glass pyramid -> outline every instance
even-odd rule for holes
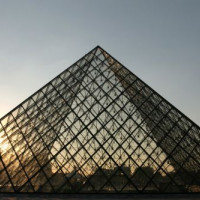
[[[0,120],[0,192],[57,193],[177,193],[200,192],[200,128],[172,105],[168,102],[99,46],[91,51],[27,99],[11,111]]]

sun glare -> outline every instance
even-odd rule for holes
[[[8,148],[8,144],[7,141],[4,140],[4,138],[0,138],[0,153],[5,152],[6,152]]]

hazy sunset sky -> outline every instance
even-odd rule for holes
[[[97,45],[99,45],[107,51],[175,106],[200,126],[200,7],[200,0],[70,0],[0,0],[0,114],[0,118],[57,75],[76,61]]]

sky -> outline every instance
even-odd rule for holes
[[[200,125],[200,36],[200,0],[33,0],[0,0],[0,112],[0,117],[2,117],[8,112],[29,96],[96,46],[99,45],[107,51],[166,99],[196,123]]]

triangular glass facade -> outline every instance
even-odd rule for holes
[[[0,192],[61,193],[175,193],[200,192],[200,131],[199,127],[168,102],[100,47],[98,46],[19,105],[0,120]]]

